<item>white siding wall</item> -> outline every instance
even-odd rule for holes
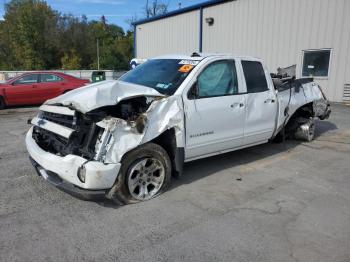
[[[328,48],[332,49],[330,65],[329,78],[316,79],[321,85],[330,100],[341,102],[343,97],[344,84],[350,84],[350,0],[238,0],[204,8],[203,13],[203,52],[220,52],[255,56],[264,59],[272,73],[279,67],[285,67],[297,63],[297,76],[300,78],[303,55],[303,50]],[[148,58],[160,55],[177,53],[188,54],[199,50],[199,22],[200,10],[190,12],[144,24],[137,25],[137,58]],[[208,26],[204,19],[208,17],[212,17],[216,20],[213,26]]]
[[[297,63],[297,76],[301,75],[302,56],[303,50],[328,48],[332,49],[329,77],[325,79],[317,79],[331,101],[342,101],[344,84],[350,83],[350,0],[239,0],[204,9],[203,18],[212,17],[216,20],[213,26],[208,26],[204,21],[203,28],[203,52],[222,52],[251,55],[264,59],[271,71],[276,71],[277,67],[283,67]]]
[[[186,13],[164,19],[151,22],[139,25],[136,28],[137,32],[136,34],[137,58],[149,58],[160,55],[180,53],[191,53],[198,50],[199,44],[199,11],[194,11],[192,12]]]

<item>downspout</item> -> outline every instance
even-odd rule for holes
[[[203,7],[200,7],[200,11],[199,28],[199,52],[202,52],[203,50]]]

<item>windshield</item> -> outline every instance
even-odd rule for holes
[[[135,84],[146,86],[155,89],[159,92],[166,95],[172,95],[177,89],[185,79],[188,75],[199,62],[199,61],[190,60],[170,59],[154,59],[146,62],[140,65],[123,76],[119,80]]]

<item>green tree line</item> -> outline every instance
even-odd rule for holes
[[[125,32],[121,27],[107,23],[106,19],[102,16],[100,21],[88,21],[85,15],[79,18],[69,14],[61,14],[50,7],[45,1],[39,0],[13,0],[5,5],[5,11],[4,20],[0,22],[0,70],[37,70],[60,69],[97,69],[97,38],[99,45],[99,55],[100,69],[121,70],[127,69],[133,53],[133,32]]]

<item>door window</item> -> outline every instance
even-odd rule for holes
[[[52,82],[58,82],[62,81],[62,78],[58,76],[51,74],[42,74],[41,77],[41,82],[51,83]]]
[[[252,93],[263,92],[268,90],[268,87],[266,79],[264,70],[262,65],[260,62],[252,61],[242,61],[242,65],[246,82],[247,87],[247,91],[248,93]]]
[[[38,75],[36,74],[32,74],[30,75],[26,75],[20,78],[13,83],[16,85],[31,84],[38,83]]]
[[[198,79],[198,92],[200,98],[217,96],[232,95],[238,93],[238,84],[236,70],[235,66],[234,61],[219,61],[213,63],[206,68],[201,74]]]

